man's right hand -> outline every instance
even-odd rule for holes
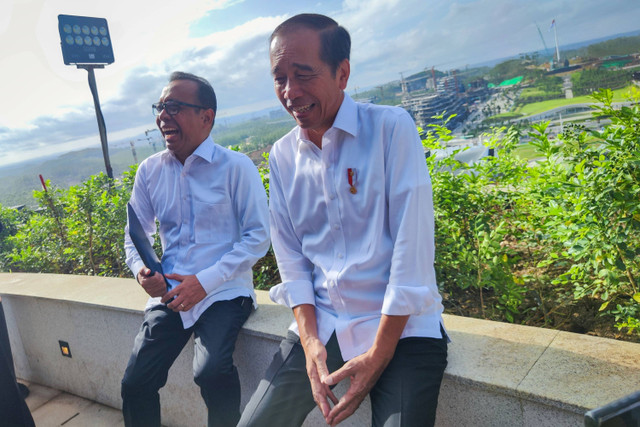
[[[152,297],[162,297],[167,292],[166,285],[165,281],[162,275],[158,272],[152,273],[150,269],[143,267],[139,272],[137,276],[138,281],[145,291]]]
[[[331,409],[329,399],[335,405],[339,401],[328,386],[321,381],[329,374],[326,363],[327,355],[326,348],[317,337],[307,337],[304,343],[302,343],[306,359],[306,367],[312,390],[314,400],[326,419]]]
[[[330,401],[337,405],[338,400],[328,386],[321,381],[329,374],[326,363],[327,355],[326,349],[322,342],[318,337],[315,310],[315,306],[308,304],[301,304],[292,309],[298,325],[300,340],[305,353],[307,373],[311,384],[313,397],[317,405],[326,419],[331,409]]]

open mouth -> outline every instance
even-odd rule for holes
[[[310,110],[314,105],[315,104],[310,104],[302,106],[297,106],[291,107],[291,109],[294,113],[299,114],[305,113],[306,112]]]
[[[178,134],[180,132],[176,129],[170,128],[166,128],[162,130],[164,136],[167,137]]]

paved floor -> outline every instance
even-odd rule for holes
[[[37,427],[46,427],[63,426],[68,427],[105,426],[123,426],[124,424],[121,411],[83,398],[40,385],[20,380],[20,382],[28,386],[30,393],[26,400]]]

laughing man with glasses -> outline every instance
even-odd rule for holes
[[[269,246],[268,211],[266,195],[257,169],[248,157],[215,144],[210,135],[214,123],[217,105],[214,90],[205,79],[187,73],[175,72],[162,92],[159,102],[153,105],[157,125],[166,141],[167,150],[147,158],[138,168],[130,202],[149,240],[157,230],[162,243],[163,253],[161,261],[167,282],[159,272],[153,273],[142,262],[126,230],[125,245],[128,265],[149,297],[143,322],[122,381],[123,414],[126,426],[161,426],[159,389],[165,385],[169,369],[191,336],[194,335],[194,376],[208,409],[208,426],[235,426],[240,416],[240,382],[232,357],[238,332],[256,304],[251,268],[266,252]]]

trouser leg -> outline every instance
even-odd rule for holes
[[[121,391],[123,402],[123,413],[126,426],[160,426],[160,404],[158,390],[166,384],[169,369],[187,342],[191,334],[191,330],[184,330],[180,315],[163,306],[156,306],[145,313],[144,321],[134,343],[133,350],[122,380]]]
[[[425,338],[406,338],[399,341],[393,358],[370,393],[372,412],[372,426],[377,427],[401,427],[434,426],[439,391],[444,371],[447,364],[447,340],[443,333],[443,339]]]
[[[252,306],[252,300],[248,297],[240,297],[233,300],[216,302],[201,315],[194,327],[195,342],[193,367],[195,382],[199,385],[202,396],[208,408],[208,427],[224,426],[235,427],[240,417],[240,383],[238,373],[232,358],[237,338],[242,326],[251,312]]]
[[[287,336],[281,343],[280,347],[260,384],[245,408],[238,426],[267,427],[297,427],[302,425],[306,417],[315,406],[310,384],[306,370],[306,364],[304,352],[298,336],[289,331]],[[341,357],[335,333],[326,345],[328,370],[332,372],[340,368],[344,363]]]
[[[34,426],[34,422],[30,412],[16,381],[14,366],[6,323],[1,301],[0,302],[0,412],[1,424],[8,427],[30,427]]]

